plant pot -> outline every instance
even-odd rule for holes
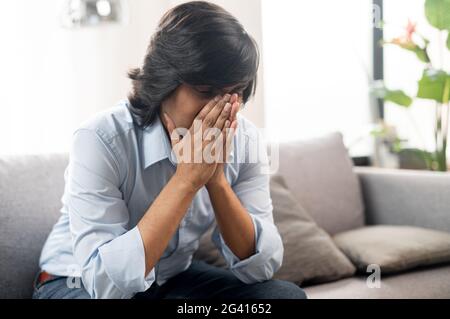
[[[424,158],[420,153],[421,151],[417,149],[411,148],[405,148],[407,149],[403,149],[398,152],[399,164],[399,168],[404,169],[427,170],[428,170],[427,162],[426,162]]]

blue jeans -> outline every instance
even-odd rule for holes
[[[303,290],[295,284],[287,281],[273,279],[262,282],[250,284],[245,284],[234,276],[231,271],[213,266],[201,261],[193,260],[191,266],[186,270],[169,279],[167,282],[160,286],[155,283],[146,291],[138,293],[133,297],[136,299],[306,299],[307,297]],[[82,285],[81,288],[68,288],[66,281],[67,277],[59,277],[51,281],[45,282],[43,285],[35,287],[33,298],[38,299],[86,299],[90,297]]]

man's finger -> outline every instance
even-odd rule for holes
[[[230,104],[231,102],[232,104],[238,101],[238,94],[234,93],[231,98],[230,100]]]
[[[213,108],[222,98],[219,94],[218,96],[208,102],[200,111],[197,115],[196,118],[196,119],[201,120],[203,120]]]
[[[237,127],[237,121],[230,122],[232,121],[227,120],[225,124],[225,126],[223,130],[224,140],[223,162],[228,162],[228,158],[231,151],[233,138],[235,134]]]
[[[236,120],[236,117],[238,112],[240,108],[240,105],[239,101],[237,101],[232,104],[232,108],[230,114],[230,120],[232,121]]]
[[[170,136],[172,146],[176,145],[180,140],[180,137],[176,129],[175,125],[173,121],[170,117],[166,112],[163,112],[163,117]]]
[[[204,128],[210,127],[214,126],[219,116],[222,112],[226,104],[227,105],[228,104],[231,97],[231,95],[230,94],[226,94],[213,108],[203,120],[203,124]],[[222,127],[218,128],[222,130]]]
[[[215,124],[214,123],[214,127],[219,128],[217,129],[222,130],[226,121],[230,118],[230,115],[232,110],[232,106],[228,101],[224,107],[222,110],[222,111],[218,117]]]

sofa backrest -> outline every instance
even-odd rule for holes
[[[48,234],[59,216],[59,211],[61,207],[61,198],[64,188],[64,171],[68,162],[68,154],[50,154],[52,155],[9,156],[0,158],[0,298],[31,298],[33,281],[38,269],[38,263],[41,250]]]

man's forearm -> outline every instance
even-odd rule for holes
[[[247,211],[242,205],[240,201],[225,178],[224,177],[221,181],[207,186],[208,191],[215,214],[219,229],[225,242],[237,257],[242,260],[247,258],[255,253],[255,235],[253,222],[251,217]]]
[[[155,265],[163,253],[185,214],[197,191],[193,186],[178,178],[174,175],[159,194],[137,225],[144,244],[146,263],[146,268],[145,275],[147,275]]]

